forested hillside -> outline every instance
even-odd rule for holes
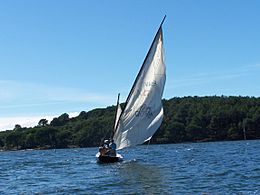
[[[237,140],[244,139],[243,129],[245,129],[246,139],[260,139],[260,98],[250,97],[240,97],[212,96],[210,97],[193,97],[173,98],[169,100],[163,100],[164,113],[165,117],[161,126],[152,139],[152,143],[174,143],[187,142],[208,141],[231,140]],[[112,129],[115,115],[115,106],[109,106],[111,107],[95,109],[88,112],[82,111],[78,117],[71,118],[65,113],[49,122],[45,119],[41,119],[36,127],[30,128],[23,128],[18,124],[11,130],[0,132],[0,148],[5,150],[12,149],[47,148],[87,147],[98,146],[102,138],[108,138]]]

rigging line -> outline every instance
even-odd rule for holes
[[[148,152],[148,148],[150,144],[151,140],[150,138],[149,141],[147,145],[145,154],[149,153]]]

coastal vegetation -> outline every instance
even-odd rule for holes
[[[168,100],[163,100],[164,114],[164,119],[162,125],[152,138],[151,142],[155,144],[158,143],[172,143],[191,142],[214,141],[231,140],[252,139],[260,139],[260,98],[252,97],[219,96],[201,97],[184,97],[180,98],[176,97]],[[82,111],[77,117],[71,118],[65,113],[49,122],[45,119],[41,119],[37,126],[29,128],[23,127],[19,124],[15,125],[14,129],[0,132],[0,149],[5,150],[17,149],[56,148],[81,147],[89,147],[98,146],[103,138],[109,138],[112,131],[116,106],[108,106],[110,107],[94,109],[88,112]]]

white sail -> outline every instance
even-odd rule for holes
[[[160,126],[163,118],[163,109],[161,100],[163,93],[166,77],[166,73],[164,59],[164,57],[162,27],[160,26],[149,51],[146,57],[139,73],[136,79],[128,97],[126,101],[126,105],[120,116],[115,133],[113,139],[117,145],[117,149],[121,149],[127,147],[133,146],[144,143],[147,140],[149,140]]]

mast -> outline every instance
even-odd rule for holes
[[[135,79],[134,84],[133,84],[131,89],[128,95],[126,100],[125,105],[119,117],[118,122],[121,119],[122,115],[124,112],[126,108],[132,94],[138,80],[141,75],[142,71],[144,68],[144,66],[151,51],[152,47],[155,42],[157,37],[161,30],[161,28],[163,24],[166,17],[166,15],[165,15],[154,38],[148,52],[147,52],[146,56],[138,73],[136,78]],[[118,127],[119,122],[116,125],[116,127],[114,131],[114,133],[115,133]]]
[[[118,93],[117,103],[116,110],[117,108],[115,115],[114,125],[113,134],[115,131],[117,126],[116,122],[117,124],[117,115],[118,113],[117,114],[118,110],[119,103],[120,93]]]
[[[119,103],[120,93],[118,93],[117,103],[116,106],[116,110],[114,120],[114,126],[112,131],[111,132],[110,138],[112,138],[116,130],[117,124],[118,123],[117,119],[118,109]]]

